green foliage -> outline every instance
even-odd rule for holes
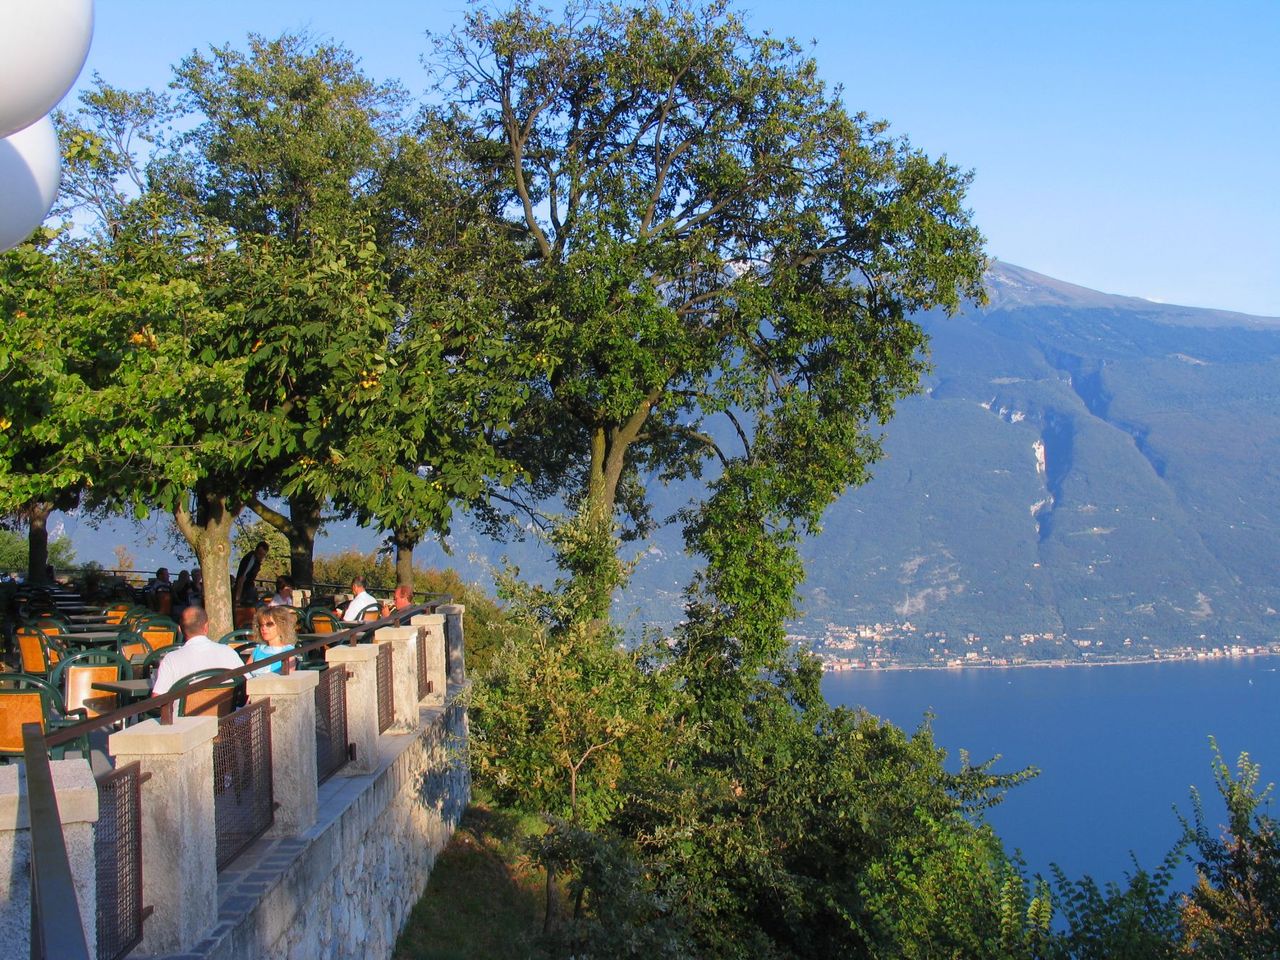
[[[1187,840],[1194,845],[1198,881],[1183,906],[1182,917],[1191,954],[1211,958],[1280,957],[1280,833],[1276,819],[1262,809],[1269,805],[1274,785],[1259,789],[1261,770],[1244,752],[1239,756],[1234,776],[1222,758],[1216,743],[1211,741],[1216,784],[1227,806],[1228,821],[1220,837],[1215,837],[1205,825],[1199,798],[1193,791],[1194,825],[1187,826]]]
[[[1045,942],[1043,956],[1048,960],[1106,960],[1115,957],[1130,957],[1142,960],[1160,960],[1184,955],[1180,945],[1181,926],[1178,912],[1185,896],[1171,889],[1173,873],[1185,854],[1186,840],[1171,851],[1154,873],[1149,873],[1134,863],[1134,873],[1129,876],[1125,887],[1110,881],[1102,888],[1089,876],[1073,882],[1054,864],[1052,904],[1067,927]]]
[[[566,894],[570,909],[562,921],[545,930],[537,945],[547,957],[637,958],[690,957],[691,944],[687,941],[680,917],[669,911],[632,844],[587,830],[569,822],[553,818],[547,831],[526,841],[533,861],[554,877],[562,871],[568,875]]]
[[[28,567],[28,540],[26,535],[15,531],[0,528],[0,573],[17,572],[25,572]],[[71,539],[63,534],[50,539],[48,546],[48,562],[60,571],[75,565],[75,552]]]
[[[502,804],[526,811],[546,813],[592,829],[606,823],[624,799],[619,786],[623,775],[660,762],[668,747],[665,725],[672,704],[669,680],[652,668],[645,651],[623,651],[614,630],[601,620],[602,600],[595,588],[601,577],[577,575],[585,564],[606,564],[614,578],[623,576],[616,557],[616,543],[600,519],[582,515],[562,521],[550,536],[560,566],[575,572],[549,588],[521,583],[510,570],[499,584],[513,617],[528,630],[526,636],[508,644],[472,689],[471,707],[473,722],[472,762],[474,774]]]
[[[978,812],[1031,772],[997,776],[985,764],[948,772],[926,726],[911,736],[864,713],[829,708],[818,693],[816,666],[805,662],[756,681],[743,703],[741,726],[729,737],[712,722],[687,726],[686,749],[657,774],[634,783],[619,825],[642,845],[661,894],[689,923],[698,956],[773,956],[1024,956],[1038,934],[1021,899],[1021,882],[988,829],[972,822]]]
[[[471,745],[473,775],[503,803],[522,810],[549,813],[593,827],[606,821],[624,799],[618,788],[624,771],[659,760],[662,754],[662,693],[659,684],[642,670],[635,656],[613,648],[597,633],[580,626],[563,632],[535,631],[531,639],[507,645],[473,689],[470,706],[475,731]]]

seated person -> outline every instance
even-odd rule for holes
[[[148,592],[154,593],[159,590],[167,590],[171,589],[170,574],[166,567],[161,567],[157,569],[154,577],[150,579],[143,589]]]
[[[190,572],[184,569],[180,571],[177,579],[173,584],[172,589],[173,607],[176,612],[193,602],[192,594],[193,582]]]
[[[267,605],[272,607],[279,606],[293,607],[294,603],[293,591],[294,587],[292,580],[286,576],[279,576],[276,582],[277,589],[275,594]]]
[[[180,615],[180,623],[186,642],[179,648],[162,659],[156,673],[151,694],[156,695],[168,692],[177,681],[190,674],[207,669],[235,669],[245,665],[233,647],[215,642],[208,637],[208,615],[202,606],[192,605],[185,608]]]
[[[343,621],[356,622],[360,620],[365,610],[378,605],[378,601],[366,591],[363,577],[357,575],[351,583],[352,597],[344,610],[334,610]]]
[[[254,619],[255,634],[259,642],[253,649],[251,658],[254,662],[272,657],[291,649],[296,645],[295,616],[292,610],[287,607],[274,606],[257,609]],[[248,676],[259,676],[281,672],[282,662],[276,662],[254,671]]]
[[[412,588],[406,584],[401,584],[396,587],[393,598],[393,609],[398,610],[402,610],[412,606],[413,602],[412,597]]]

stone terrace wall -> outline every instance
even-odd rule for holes
[[[217,960],[268,958],[311,960],[318,958],[390,958],[398,935],[423,892],[436,857],[447,843],[470,798],[470,777],[464,754],[468,715],[457,698],[442,708],[423,707],[420,733],[382,736],[379,741],[380,763],[374,774],[357,777],[334,777],[321,788],[319,823],[301,837],[276,839],[231,866],[220,879],[219,927],[195,954]]]

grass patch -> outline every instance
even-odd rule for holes
[[[523,818],[476,801],[469,807],[451,841],[437,859],[424,895],[414,908],[396,946],[393,960],[476,960],[525,956],[532,938],[540,931],[543,913],[545,873],[529,864],[520,847],[524,837],[541,833],[546,828],[537,818]]]

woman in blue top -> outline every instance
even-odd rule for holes
[[[293,648],[296,643],[295,612],[290,607],[260,607],[255,611],[254,622],[255,635],[259,641],[252,651],[251,660],[255,662],[275,656]],[[281,671],[282,660],[252,672],[248,676],[260,676]]]

